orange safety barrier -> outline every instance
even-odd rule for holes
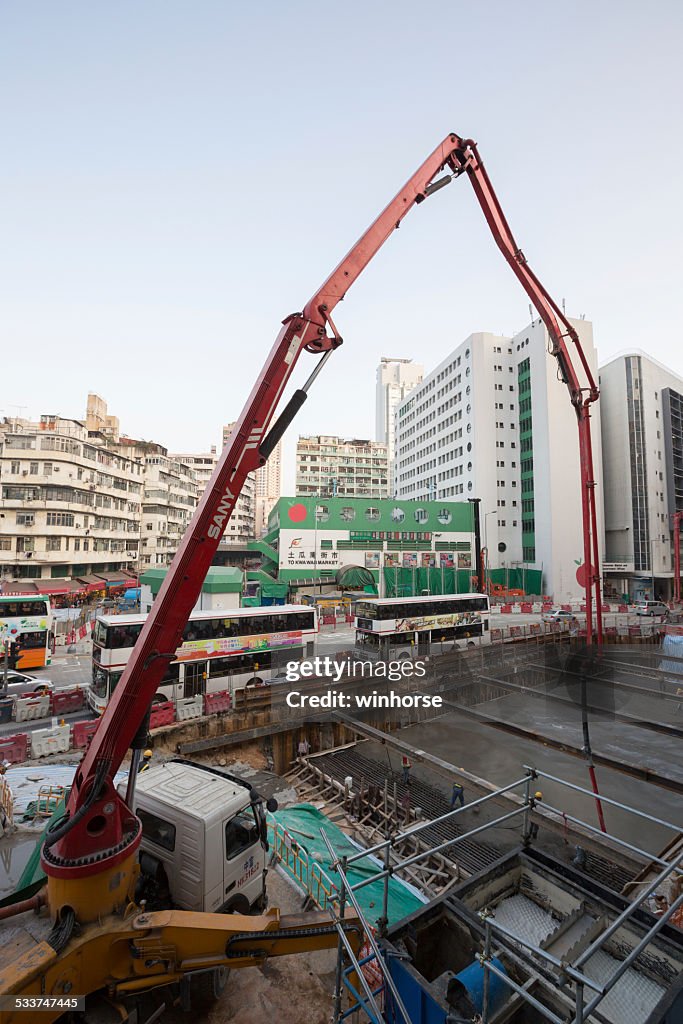
[[[74,711],[80,710],[84,705],[84,691],[79,689],[52,692],[50,700],[50,710],[52,715],[60,715]]]
[[[4,737],[0,739],[0,759],[8,762],[11,764],[19,763],[27,760],[28,744],[29,737],[25,732]]]
[[[175,708],[170,700],[165,702],[153,705],[150,717],[150,729],[158,728],[165,725],[172,724],[175,720]]]
[[[204,713],[207,715],[218,713],[230,710],[232,703],[231,695],[229,689],[211,694],[206,694],[204,698]]]
[[[512,606],[508,604],[505,604],[500,607],[500,612],[504,614],[510,614],[512,611]]]
[[[71,732],[72,746],[77,749],[83,749],[87,747],[99,724],[100,718],[96,719],[73,723]]]
[[[533,609],[533,606],[531,602],[521,602],[521,613],[532,613]]]

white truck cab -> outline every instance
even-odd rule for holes
[[[136,897],[146,899],[150,910],[170,906],[180,909],[204,912],[259,912],[266,907],[267,839],[263,801],[247,782],[217,770],[176,758],[141,772],[136,778],[134,809],[142,824],[140,855],[141,876]],[[268,801],[268,809],[277,809],[276,801]],[[125,796],[124,782],[118,789]]]

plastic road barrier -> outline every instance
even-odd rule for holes
[[[66,724],[48,728],[34,730],[31,734],[31,754],[35,759],[55,753],[67,752],[70,748],[70,739],[71,729],[70,725]]]

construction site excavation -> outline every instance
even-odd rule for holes
[[[136,1024],[193,1019],[220,1024],[679,1024],[683,1023],[683,610],[680,599],[680,508],[671,507],[675,568],[659,583],[604,557],[603,462],[598,439],[601,393],[591,332],[548,293],[518,247],[474,140],[448,133],[306,303],[285,319],[253,385],[234,370],[231,385],[247,398],[192,502],[186,458],[122,433],[100,397],[91,393],[85,421],[15,419],[1,434],[13,476],[74,478],[88,515],[46,511],[46,526],[77,530],[88,554],[91,530],[135,531],[112,521],[140,505],[148,554],[136,573],[111,569],[4,581],[0,601],[0,1023]],[[372,441],[300,437],[297,494],[275,497],[243,551],[227,542],[319,377],[333,373],[342,338],[333,316],[361,273],[409,214],[461,178],[529,305],[532,324],[512,340],[479,333],[390,403],[387,388],[406,368],[383,358],[377,381],[398,448],[392,466]],[[476,460],[472,385],[484,362],[492,373],[497,461]],[[27,530],[60,489],[19,483],[3,487],[3,506]],[[411,497],[413,435],[419,430],[438,473]],[[659,426],[682,441],[683,399],[666,387]],[[487,511],[473,485],[489,472],[509,480],[509,495]],[[670,505],[683,504],[683,448],[668,455]],[[633,473],[643,476],[636,441],[642,426],[630,415]],[[20,461],[28,449],[51,452],[47,463]],[[629,362],[629,401],[640,393]],[[631,520],[644,551],[642,517]],[[655,499],[664,508],[663,470]],[[546,481],[542,466],[562,462]]]

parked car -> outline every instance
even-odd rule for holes
[[[553,610],[543,613],[543,621],[548,622],[570,621],[575,618],[574,612],[561,609],[551,609]]]
[[[53,684],[49,679],[42,677],[36,677],[14,670],[9,670],[7,674],[7,696],[16,697],[22,697],[51,693],[54,688]],[[2,667],[0,664],[0,696],[3,696],[3,682]]]
[[[663,602],[657,601],[643,601],[636,604],[635,609],[635,614],[641,616],[662,616],[667,614],[669,609]]]

